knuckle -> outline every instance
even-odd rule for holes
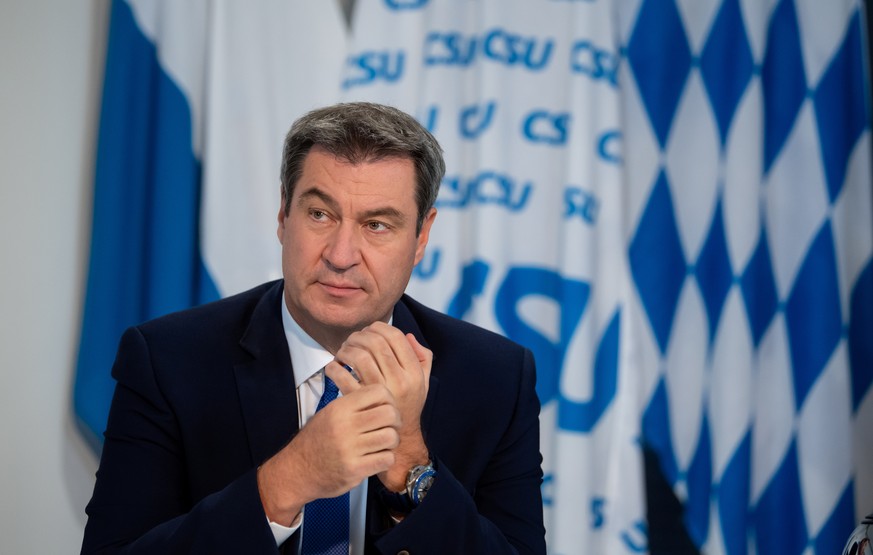
[[[385,447],[390,448],[395,448],[399,443],[399,435],[394,428],[384,428],[381,432],[381,442]]]
[[[386,468],[394,465],[396,461],[396,459],[395,455],[393,451],[389,451],[385,453],[385,464]]]

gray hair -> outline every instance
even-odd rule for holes
[[[297,120],[286,135],[282,152],[281,180],[285,214],[289,213],[294,188],[301,175],[304,161],[312,147],[317,145],[337,157],[353,164],[375,161],[392,157],[410,159],[414,164],[416,175],[416,201],[418,213],[416,233],[420,232],[425,217],[435,203],[441,181],[445,173],[445,164],[440,146],[431,133],[411,116],[393,107],[367,102],[337,104],[311,111]]]

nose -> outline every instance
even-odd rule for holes
[[[356,225],[350,222],[342,221],[330,236],[324,249],[322,257],[326,265],[331,269],[338,272],[345,271],[359,263],[361,259],[360,231]]]

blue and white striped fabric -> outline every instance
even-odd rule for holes
[[[100,444],[114,384],[109,372],[123,328],[150,318],[242,290],[280,274],[279,248],[275,233],[279,201],[279,161],[283,136],[292,120],[310,108],[339,99],[338,80],[345,50],[346,32],[340,11],[333,2],[260,1],[256,10],[240,2],[149,0],[113,0],[96,166],[91,256],[74,395],[75,409],[88,439]]]
[[[622,73],[627,184],[632,225],[627,253],[646,332],[637,340],[642,365],[652,391],[644,416],[644,440],[657,450],[666,476],[685,505],[685,523],[693,542],[707,553],[837,553],[857,520],[873,506],[873,394],[873,298],[870,109],[863,13],[858,1],[684,2],[645,0],[625,3],[622,31],[625,62]]]
[[[76,389],[76,411],[95,436],[102,431],[112,387],[109,370],[122,327],[165,312],[244,289],[280,274],[275,230],[281,138],[297,114],[341,99],[388,102],[415,114],[445,146],[448,165],[430,245],[408,290],[433,307],[489,327],[531,347],[537,357],[549,553],[646,553],[649,549],[641,447],[655,450],[665,476],[683,505],[686,530],[698,550],[719,554],[792,553],[809,555],[838,552],[858,518],[873,507],[873,212],[867,40],[859,0],[358,0],[348,38],[336,3],[277,0],[252,4],[212,1],[114,0],[100,134],[91,265]]]

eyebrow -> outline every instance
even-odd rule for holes
[[[364,212],[359,215],[362,219],[383,218],[391,219],[398,224],[404,224],[407,219],[403,213],[394,207],[386,206],[369,210]],[[301,192],[298,198],[298,203],[313,197],[318,199],[325,203],[331,210],[339,211],[339,205],[333,197],[316,187],[312,187]]]
[[[297,200],[298,203],[305,201],[312,197],[316,198],[327,204],[329,208],[336,210],[340,207],[339,206],[335,199],[323,191],[314,186],[301,192]]]

